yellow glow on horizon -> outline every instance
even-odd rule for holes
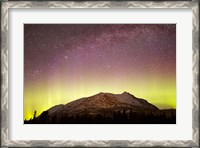
[[[68,85],[65,84],[60,81],[54,82],[48,84],[38,85],[41,83],[36,83],[29,85],[25,87],[24,96],[24,119],[28,120],[33,117],[33,114],[36,109],[37,112],[37,116],[41,114],[44,111],[56,105],[61,104],[67,104],[67,103],[77,99],[94,95],[100,92],[107,92],[116,94],[120,94],[125,91],[130,93],[139,98],[145,99],[150,103],[151,103],[159,108],[176,108],[176,87],[175,78],[170,80],[166,79],[156,78],[157,79],[151,78],[148,82],[143,82],[139,79],[132,80],[124,78],[124,79],[117,81],[118,82],[113,81],[113,83],[107,82],[106,83],[106,79],[102,81],[102,80],[98,82],[91,79],[90,81],[82,80],[78,80],[81,82]]]

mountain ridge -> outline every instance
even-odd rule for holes
[[[35,122],[39,123],[42,121],[48,123],[59,123],[61,120],[64,124],[67,120],[67,122],[71,123],[71,121],[75,121],[77,118],[81,120],[76,121],[82,123],[81,119],[82,120],[86,120],[87,118],[87,122],[83,121],[87,123],[94,122],[103,122],[98,119],[104,118],[107,120],[112,120],[118,117],[113,117],[117,115],[121,116],[122,113],[125,116],[130,119],[131,118],[131,114],[145,114],[147,115],[153,113],[158,113],[162,111],[154,105],[150,103],[146,100],[141,98],[138,98],[131,94],[125,91],[123,93],[119,94],[114,94],[105,92],[101,92],[92,96],[80,98],[76,100],[70,102],[66,104],[62,104],[56,105],[41,113],[35,120]],[[109,122],[111,121],[107,121],[105,122]],[[118,121],[119,123],[122,121]]]

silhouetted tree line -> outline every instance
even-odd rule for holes
[[[30,119],[29,121],[24,121],[25,124],[175,124],[176,122],[176,111],[175,109],[171,109],[169,110],[149,111],[137,112],[130,110],[128,111],[124,110],[118,111],[114,111],[110,114],[103,113],[99,114],[100,113],[94,114],[90,114],[86,112],[84,113],[73,115],[63,114],[59,115],[49,116],[48,111],[45,111],[37,118]]]

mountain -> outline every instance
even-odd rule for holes
[[[125,92],[121,94],[102,93],[100,93],[90,97],[84,98],[79,99],[66,104],[64,110],[65,110],[69,113],[78,113],[82,112],[87,111],[91,113],[95,113],[97,109],[98,110],[108,109],[117,110],[121,110],[124,108],[128,109],[129,108],[135,110],[135,111],[140,110],[158,110],[158,108],[151,104],[146,101],[147,100],[137,98],[129,93]]]
[[[102,93],[102,92],[93,96],[82,98],[76,100],[68,103],[66,105],[60,104],[62,105],[57,105],[45,111],[39,116],[32,121],[32,123],[125,123],[123,122],[129,123],[129,120],[133,122],[137,122],[135,121],[141,122],[139,116],[150,116],[153,112],[156,116],[160,115],[162,111],[160,110],[155,106],[143,99],[135,97],[135,96],[127,92],[123,92],[122,94]]]

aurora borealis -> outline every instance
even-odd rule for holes
[[[37,115],[55,105],[60,104],[65,104],[73,100],[94,95],[100,92],[106,92],[120,94],[126,91],[140,98],[144,98],[161,109],[164,108],[176,108],[176,24],[25,24],[24,27],[24,119],[30,119],[33,115],[34,111],[37,110]]]

